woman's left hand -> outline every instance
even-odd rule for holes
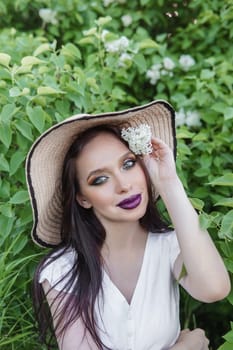
[[[152,183],[153,183],[159,191],[159,186],[163,186],[163,182],[170,181],[177,179],[177,175],[176,170],[174,156],[172,151],[168,145],[158,138],[154,137],[151,140],[153,150],[151,154],[143,156],[143,159],[147,169],[151,178]]]

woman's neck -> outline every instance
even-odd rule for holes
[[[111,252],[126,251],[131,250],[132,248],[145,241],[147,236],[147,231],[141,226],[139,222],[131,223],[125,223],[117,225],[112,225],[108,228],[105,228],[106,232],[106,238],[104,244],[102,248],[102,255],[107,255]]]

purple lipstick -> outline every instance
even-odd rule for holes
[[[141,202],[142,196],[141,198],[141,194],[136,194],[138,195],[133,195],[130,197],[122,201],[118,204],[119,207],[123,209],[133,209],[137,207]]]

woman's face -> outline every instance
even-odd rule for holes
[[[104,224],[118,222],[130,222],[139,220],[145,214],[148,202],[148,195],[146,179],[143,171],[134,154],[116,137],[110,133],[106,132],[101,132],[85,145],[81,153],[76,160],[76,166],[77,176],[80,187],[80,193],[76,197],[79,204],[85,208],[93,208],[95,214],[100,221]]]

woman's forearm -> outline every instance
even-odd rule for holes
[[[224,298],[230,292],[230,283],[228,274],[221,258],[216,248],[207,231],[201,229],[198,216],[191,204],[186,194],[182,184],[178,177],[176,179],[165,182],[160,190],[160,194],[164,202],[176,231],[181,250],[183,261],[188,274],[183,280],[185,286],[195,298],[208,302]]]

